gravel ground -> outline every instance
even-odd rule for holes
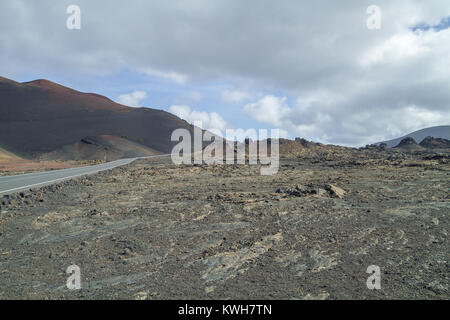
[[[273,176],[260,176],[258,166],[239,165],[193,166],[171,164],[168,159],[141,160],[124,167],[5,198],[0,213],[0,299],[328,299],[449,299],[449,259],[450,168],[448,157],[407,157],[403,159],[379,156],[374,160],[362,154],[356,162],[354,158],[318,159],[293,157],[282,159],[279,173]],[[81,268],[82,290],[68,290],[66,268],[74,264]],[[381,269],[381,290],[369,290],[366,285],[367,268],[373,264]]]

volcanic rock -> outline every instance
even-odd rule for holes
[[[429,136],[425,138],[420,142],[420,146],[421,146],[425,148],[429,148],[444,149],[450,148],[450,140],[445,139],[441,138],[436,138]]]
[[[414,139],[410,137],[405,137],[407,138],[402,139],[398,145],[393,148],[408,150],[412,151],[417,150],[423,150],[424,148],[417,144],[415,140]]]

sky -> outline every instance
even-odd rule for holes
[[[125,105],[162,109],[175,114],[190,122],[201,120],[205,129],[279,129],[283,137],[300,137],[319,142],[353,146],[359,146],[398,137],[425,127],[450,124],[450,4],[449,0],[369,1],[361,0],[333,1],[206,0],[160,1],[138,0],[120,1],[58,0],[1,0],[0,5],[0,75],[18,81],[27,81],[44,78],[84,92],[96,92]],[[80,7],[80,29],[67,29],[67,21],[70,16],[66,11],[71,4]],[[369,5],[376,5],[380,12],[379,28],[368,28],[367,20],[374,17]]]

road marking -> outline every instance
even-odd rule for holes
[[[26,186],[19,187],[3,191],[0,191],[2,193],[8,193],[12,191],[18,190],[31,188],[32,187],[41,185],[50,184],[54,182],[61,181],[85,175],[87,175],[115,168],[116,167],[114,167],[103,170],[99,170],[91,172],[83,173],[67,177],[60,178],[43,182]]]
[[[68,173],[72,171],[76,171],[90,168],[94,168],[102,166],[107,167],[105,166],[109,164],[107,163],[103,163],[105,164],[100,164],[89,166],[84,166],[71,168],[54,170],[47,171],[41,172],[36,172],[17,175],[0,176],[0,182],[2,182],[7,181],[12,179],[17,181],[18,178],[25,178],[42,176],[61,173],[66,172]],[[110,164],[116,164],[117,160],[115,161],[108,163]]]
[[[171,154],[166,154],[162,155],[157,155],[145,157],[132,158],[128,159],[121,159],[111,162],[97,165],[66,169],[61,170],[82,169],[97,169],[99,170],[89,171],[66,177],[51,180],[20,187],[15,188],[7,190],[0,190],[0,194],[7,194],[11,192],[28,189],[32,187],[43,185],[47,185],[51,184],[55,182],[67,180],[73,178],[96,173],[103,171],[114,169],[114,168],[129,164],[137,160],[143,159],[147,159],[157,157],[163,157]],[[49,175],[59,173],[62,171],[56,172],[59,170],[49,171],[40,173],[33,173],[38,175],[41,174],[45,176],[46,174]],[[14,176],[6,176],[10,178],[13,177],[19,178],[23,175],[18,175]],[[104,165],[104,168],[99,168],[96,166],[101,166]]]
[[[69,173],[79,171],[83,172],[83,170],[97,169],[101,170],[119,166],[127,163],[123,162],[115,163],[111,162],[110,164],[101,167],[97,167],[97,165],[91,166],[78,167],[74,168],[59,170],[54,170],[43,172],[39,172],[27,174],[19,175],[15,175],[0,177],[0,183],[12,181],[16,182],[25,179],[36,178],[60,174],[65,173]]]

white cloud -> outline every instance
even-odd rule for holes
[[[279,127],[283,125],[283,120],[286,116],[291,110],[288,106],[286,102],[286,97],[279,98],[275,96],[271,95],[267,95],[256,102],[248,104],[244,106],[244,111],[251,116],[257,121]]]
[[[434,25],[450,14],[448,0],[418,0],[400,1],[380,0],[376,3],[382,10],[381,30],[367,30],[367,2],[324,0],[319,2],[260,0],[256,5],[250,1],[198,0],[147,2],[107,5],[106,1],[76,0],[82,11],[82,29],[72,33],[65,28],[64,14],[67,4],[50,0],[31,1],[21,0],[1,0],[0,5],[0,69],[4,76],[18,79],[25,73],[67,75],[79,83],[91,75],[117,74],[121,70],[129,70],[181,84],[192,83],[201,94],[216,84],[231,83],[231,88],[246,88],[250,92],[273,93],[273,98],[262,101],[239,90],[216,91],[223,101],[247,105],[241,112],[250,114],[263,123],[274,125],[311,139],[354,145],[392,138],[412,128],[437,124],[449,124],[448,112],[450,105],[450,29],[412,32],[410,28],[419,23]],[[289,106],[283,96],[300,101]],[[188,104],[192,101],[187,98],[177,104]],[[247,12],[252,12],[252,18],[248,20]],[[236,110],[235,118],[243,116]]]
[[[242,100],[247,100],[251,98],[253,96],[247,92],[239,90],[224,90],[221,95],[221,97],[222,101],[226,102],[237,103],[244,101]]]
[[[415,34],[410,31],[400,34],[394,35],[378,46],[370,49],[370,50],[362,59],[361,64],[366,67],[370,67],[374,64],[379,63],[384,61],[397,62],[430,50],[430,48],[425,45],[426,41],[426,35],[429,33],[421,33]]]
[[[178,84],[184,84],[188,81],[188,76],[184,74],[182,74],[175,72],[165,72],[158,70],[157,70],[150,68],[146,68],[141,70],[141,72],[146,74],[147,75],[152,77],[156,77],[169,80],[174,82]]]
[[[189,106],[183,105],[173,105],[169,107],[169,112],[170,112],[187,121],[192,124],[197,121],[202,121],[202,128],[208,130],[212,129],[216,129],[221,130],[223,133],[227,127],[228,129],[229,127],[226,122],[218,113],[214,112],[211,113],[193,110]]]
[[[147,98],[147,93],[143,91],[133,91],[132,93],[124,94],[121,95],[117,98],[117,102],[124,105],[128,106],[137,107],[141,107],[141,101]]]
[[[345,101],[334,100],[327,105],[322,105],[320,100],[311,99],[307,100],[298,99],[293,107],[288,106],[284,97],[266,96],[260,100],[246,105],[243,110],[257,121],[278,127],[285,137],[292,133],[296,136],[305,137],[323,143],[337,143],[345,145],[363,145],[393,138],[425,127],[446,124],[450,123],[450,111],[433,111],[419,106],[406,104],[397,108],[376,109],[342,113],[341,111],[345,108]],[[329,100],[321,93],[323,101]],[[331,137],[330,132],[335,132]]]

